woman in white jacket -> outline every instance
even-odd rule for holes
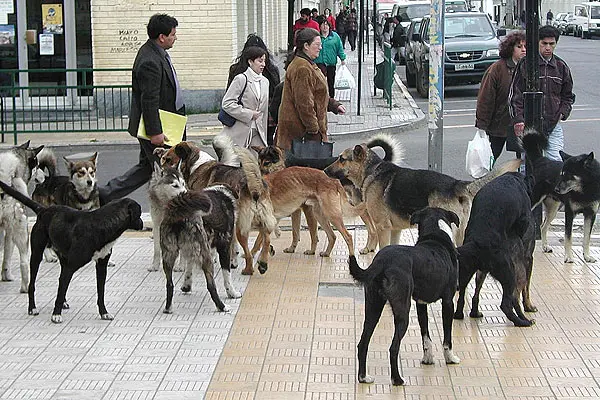
[[[222,133],[230,136],[236,145],[247,148],[252,145],[267,146],[268,107],[269,89],[269,80],[262,75],[266,61],[266,51],[259,47],[250,47],[241,54],[246,66],[246,70],[237,74],[234,78],[229,88],[222,99],[222,109],[232,117],[236,119],[236,123],[231,127],[224,126]],[[240,105],[237,101],[242,93]]]

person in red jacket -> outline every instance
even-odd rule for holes
[[[324,15],[329,23],[330,26],[332,31],[336,31],[336,20],[335,16],[331,13],[331,9],[327,8],[325,8],[324,13]]]
[[[294,38],[299,30],[305,28],[312,28],[319,31],[319,26],[317,22],[311,19],[311,10],[308,8],[303,8],[300,12],[300,19],[296,20],[294,26],[293,25]]]

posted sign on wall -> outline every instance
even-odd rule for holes
[[[50,34],[63,34],[63,19],[62,4],[41,4],[42,10],[43,33]]]

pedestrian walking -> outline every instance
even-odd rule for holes
[[[564,149],[564,134],[560,121],[566,120],[570,115],[575,97],[572,91],[573,87],[573,82],[570,69],[564,60],[554,54],[560,35],[557,28],[547,25],[539,28],[539,53],[538,57],[539,71],[539,87],[543,94],[543,134],[548,135],[548,146],[545,152],[546,157],[553,160],[562,161],[559,151]],[[523,93],[526,87],[526,63],[522,59],[516,68],[509,95],[510,112],[516,136],[522,136],[524,131],[524,104]]]
[[[401,47],[405,46],[406,38],[405,28],[401,24],[402,20],[401,16],[397,15],[393,17],[393,21],[395,25],[392,36],[391,41],[391,57],[394,62],[397,60],[401,62],[401,56],[400,51]]]
[[[159,109],[179,114],[185,115],[185,108],[182,93],[175,70],[167,51],[172,48],[177,39],[176,32],[178,21],[174,18],[166,14],[155,14],[150,19],[147,26],[148,40],[138,50],[133,66],[132,75],[132,88],[128,130],[131,136],[136,137],[141,119],[143,118],[146,133],[150,140],[139,139],[140,150],[138,163],[131,168],[121,176],[112,179],[104,186],[99,186],[100,201],[103,205],[112,200],[126,196],[149,181],[153,170],[153,163],[159,159],[153,153],[155,148],[164,146],[165,137],[159,116]]]
[[[303,137],[307,140],[320,140],[327,141],[327,111],[342,114],[346,112],[345,107],[339,102],[329,97],[326,78],[313,61],[318,57],[321,47],[321,37],[318,31],[309,28],[298,31],[297,44],[293,59],[287,68],[285,76],[281,104],[279,111],[279,121],[275,141],[277,146],[289,151],[293,139]]]
[[[351,49],[353,52],[356,48],[357,29],[358,29],[356,9],[352,8],[350,12],[346,19],[345,30]]]
[[[265,49],[257,46],[252,46],[243,51],[241,58],[247,69],[242,73],[235,75],[232,82],[222,100],[222,109],[237,121],[232,127],[224,126],[222,133],[230,137],[235,145],[248,148],[252,145],[267,146],[268,107],[269,103],[269,81],[263,74],[266,63],[267,53]]]
[[[553,16],[554,17],[551,9],[550,8],[546,15],[546,25],[552,25],[553,20]]]
[[[329,97],[333,98],[335,93],[334,84],[336,73],[336,68],[338,57],[341,61],[341,65],[345,65],[346,54],[343,49],[341,40],[337,33],[332,31],[329,21],[323,16],[316,19],[320,26],[321,42],[322,48],[318,56],[314,61],[321,70],[327,79]]]
[[[319,29],[318,23],[311,18],[311,10],[308,8],[303,8],[300,12],[300,17],[295,23],[293,27],[294,37],[300,29],[307,28],[312,28],[318,31]]]
[[[327,20],[328,21],[332,31],[336,31],[336,19],[332,13],[331,14],[331,9],[327,8],[325,8],[324,13],[324,15]]]
[[[477,98],[475,127],[486,132],[489,138],[495,161],[499,158],[505,143],[507,150],[517,152],[517,158],[520,158],[520,149],[514,140],[507,142],[507,137],[514,139],[514,133],[509,112],[508,98],[513,75],[516,65],[526,54],[526,38],[523,31],[513,31],[499,44],[499,54],[501,58],[488,68],[482,80]]]
[[[226,89],[228,90],[235,76],[246,71],[248,67],[248,63],[242,57],[243,52],[250,47],[255,46],[262,48],[266,51],[266,62],[262,74],[269,82],[269,94],[268,99],[270,104],[274,96],[275,89],[281,80],[278,66],[274,64],[274,57],[260,36],[253,33],[248,36],[241,54],[230,67],[229,72],[228,81]],[[273,144],[273,140],[277,124],[276,119],[269,111],[268,116],[267,141],[269,145]]]
[[[347,17],[346,13],[342,8],[338,14],[336,18],[336,31],[340,37],[340,38],[342,42],[342,47],[345,51],[345,47],[347,36],[346,29],[345,24],[346,26],[346,17]]]

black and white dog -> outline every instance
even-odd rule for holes
[[[416,301],[417,311],[424,351],[422,364],[433,364],[432,342],[429,334],[427,304],[442,300],[442,312],[444,336],[443,343],[446,364],[457,364],[461,360],[453,353],[451,335],[454,309],[453,298],[457,288],[458,276],[458,262],[451,224],[459,225],[459,220],[456,214],[450,211],[438,208],[426,208],[412,214],[410,223],[418,225],[419,237],[415,246],[390,245],[380,250],[367,270],[360,269],[355,257],[350,257],[350,273],[354,279],[363,284],[365,293],[365,317],[362,335],[358,347],[358,381],[362,383],[372,383],[374,379],[366,374],[366,361],[369,342],[381,315],[386,301],[390,303],[394,317],[395,329],[390,351],[391,378],[393,385],[403,385],[404,381],[399,374],[398,359],[400,343],[408,328],[411,297]]]
[[[0,193],[0,239],[3,243],[3,257],[1,275],[2,281],[13,281],[13,277],[10,264],[15,244],[19,252],[21,280],[20,292],[27,292],[29,281],[29,238],[26,215],[23,206],[12,197]],[[44,174],[38,167],[37,155],[44,147],[29,148],[30,141],[6,151],[0,152],[0,179],[27,197],[27,186],[32,177],[38,181],[44,181]]]
[[[538,311],[530,301],[529,288],[533,265],[533,253],[535,246],[534,223],[530,200],[531,180],[515,172],[499,176],[481,189],[474,198],[470,216],[465,235],[464,244],[458,248],[460,269],[459,278],[459,298],[454,319],[464,319],[465,289],[475,272],[480,271],[485,274],[478,274],[476,290],[470,317],[482,317],[478,309],[478,296],[486,274],[490,273],[502,286],[503,293],[500,307],[509,320],[517,326],[531,326],[533,321],[524,316],[519,300],[519,295],[522,294],[525,311],[532,312]]]
[[[111,202],[95,211],[79,211],[66,206],[55,206],[45,207],[1,181],[0,187],[4,193],[13,197],[34,211],[38,216],[31,232],[31,254],[30,267],[31,279],[28,290],[29,298],[28,311],[30,315],[39,315],[35,302],[35,282],[45,247],[49,246],[56,252],[61,265],[58,292],[51,319],[55,323],[62,323],[62,309],[65,302],[67,290],[74,273],[92,260],[96,261],[96,272],[98,295],[97,303],[102,320],[113,320],[105,307],[104,296],[107,266],[115,242],[127,229],[142,230],[143,224],[140,205],[132,199],[123,199]]]

